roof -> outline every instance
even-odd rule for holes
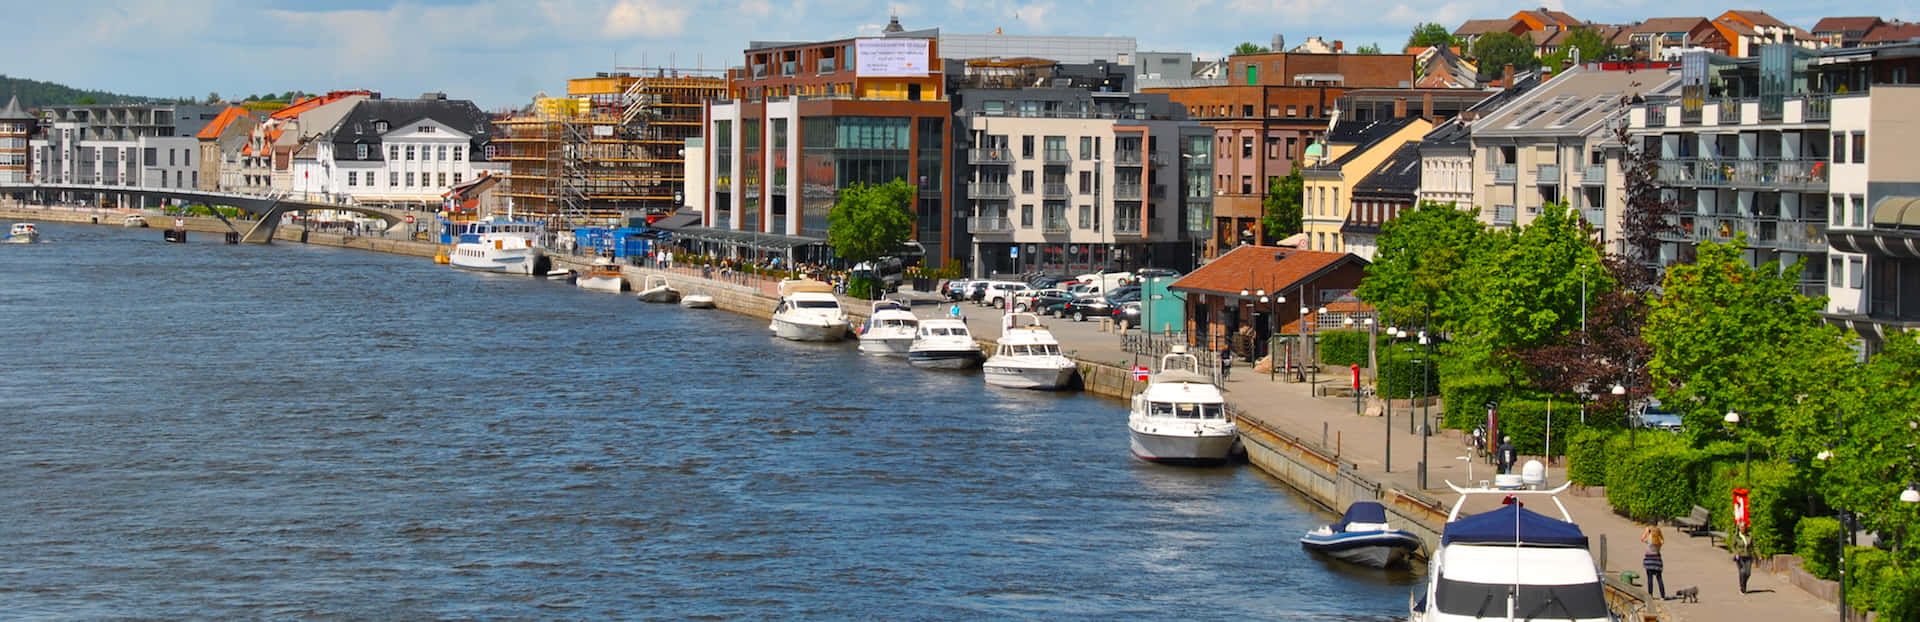
[[[1442,545],[1459,544],[1520,544],[1532,546],[1588,548],[1588,539],[1578,525],[1549,517],[1524,508],[1517,502],[1496,509],[1458,519],[1444,526]]]
[[[1715,20],[1713,24],[1715,28],[1720,30],[1725,34],[1730,34],[1736,36],[1746,35],[1747,36],[1755,35],[1759,32],[1754,28],[1738,20],[1731,17],[1722,17]]]
[[[1452,33],[1457,36],[1465,36],[1482,35],[1497,32],[1508,32],[1514,23],[1515,19],[1507,18],[1505,19],[1491,19],[1469,20]]]
[[[1865,32],[1884,22],[1881,18],[1870,16],[1866,17],[1831,17],[1823,18],[1815,24],[1812,31],[1816,33],[1829,32],[1851,32],[1856,31]]]
[[[1421,163],[1420,151],[1421,145],[1419,141],[1409,141],[1398,148],[1357,183],[1351,192],[1355,196],[1374,194],[1411,194],[1417,191],[1420,183]]]
[[[1247,287],[1263,287],[1271,292],[1292,289],[1348,262],[1366,263],[1361,258],[1348,253],[1337,253],[1266,246],[1244,245],[1235,248],[1169,285],[1170,290],[1236,295]]]
[[[1470,128],[1464,120],[1457,117],[1448,120],[1436,126],[1420,139],[1417,143],[1423,152],[1450,149],[1466,153],[1471,147],[1471,135]]]
[[[386,122],[389,128],[403,128],[424,120],[430,120],[468,135],[470,145],[475,148],[470,159],[485,162],[485,154],[479,149],[491,140],[493,132],[492,118],[468,100],[435,99],[366,99],[355,103],[353,108],[323,134],[324,139],[334,143],[336,160],[381,160],[386,155],[378,149],[369,149],[366,158],[360,158],[351,146],[357,144],[379,145],[383,135],[377,123]]]
[[[1747,10],[1730,10],[1722,17],[1734,16],[1755,27],[1768,26],[1782,28],[1790,28],[1792,27],[1763,11]]]
[[[269,119],[290,119],[319,106],[351,96],[373,96],[372,91],[335,91],[323,95],[310,97],[296,102],[270,114]]]
[[[214,139],[219,137],[231,123],[240,118],[247,116],[247,110],[239,106],[230,106],[223,110],[195,136],[201,139]]]
[[[32,120],[35,118],[20,106],[18,96],[16,95],[10,98],[4,109],[0,109],[0,120]]]
[[[1346,143],[1356,145],[1336,159],[1309,167],[1307,169],[1337,170],[1348,162],[1360,157],[1376,145],[1402,129],[1422,119],[1412,116],[1379,120],[1368,122],[1350,121],[1338,123],[1328,131],[1327,137],[1328,143]]]
[[[1670,71],[1605,71],[1583,66],[1573,68],[1497,108],[1490,109],[1473,124],[1472,132],[1476,138],[1495,136],[1582,136],[1594,131],[1603,121],[1623,111],[1619,99],[1659,90],[1679,81],[1678,73]]]
[[[1862,43],[1884,43],[1901,42],[1920,37],[1920,23],[1907,23],[1896,22],[1892,23],[1884,23],[1873,28],[1862,38]]]
[[[1663,18],[1652,18],[1631,27],[1630,32],[1635,33],[1653,33],[1657,34],[1672,33],[1689,33],[1709,21],[1702,17],[1665,17]]]

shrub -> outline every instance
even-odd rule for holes
[[[1835,580],[1837,575],[1839,548],[1842,529],[1838,520],[1830,517],[1808,517],[1800,520],[1796,532],[1796,554],[1804,560],[1803,566],[1808,573],[1820,579]]]
[[[1615,457],[1609,464],[1606,483],[1608,501],[1615,509],[1637,520],[1649,522],[1688,514],[1694,502],[1694,485],[1702,456],[1697,451],[1689,449],[1677,437],[1645,442],[1637,449]]]
[[[1499,433],[1503,436],[1510,436],[1518,453],[1525,455],[1545,455],[1547,450],[1547,419],[1550,411],[1553,419],[1552,431],[1554,435],[1553,448],[1565,454],[1570,439],[1579,428],[1578,403],[1561,400],[1529,399],[1510,399],[1499,403]]]
[[[1431,389],[1436,389],[1442,384],[1437,365],[1421,351],[1408,352],[1399,348],[1383,348],[1378,351],[1381,361],[1380,390],[1384,397],[1402,399],[1417,395],[1432,395]],[[1421,391],[1423,383],[1429,391]]]
[[[1606,484],[1608,465],[1612,458],[1616,447],[1624,451],[1625,444],[1618,434],[1598,429],[1587,428],[1570,435],[1567,454],[1569,459],[1566,473],[1569,480],[1582,485],[1595,486]]]
[[[873,299],[882,291],[879,281],[870,277],[861,276],[850,278],[847,282],[846,296],[861,299]]]
[[[1441,385],[1444,402],[1448,405],[1442,427],[1469,431],[1485,422],[1485,405],[1490,402],[1496,402],[1505,397],[1508,391],[1508,382],[1499,374],[1482,371],[1460,376],[1450,376]]]
[[[1875,548],[1850,546],[1847,551],[1848,604],[1856,610],[1875,610],[1887,591],[1898,592],[1902,586],[1898,585],[1901,575],[1890,553]],[[1883,619],[1911,619],[1896,617],[1887,617],[1887,612],[1882,610]],[[1883,583],[1889,579],[1896,579],[1894,586]]]
[[[1317,343],[1322,364],[1344,367],[1354,365],[1367,366],[1368,333],[1360,331],[1329,331],[1320,335]]]
[[[1733,443],[1722,443],[1697,452],[1703,456],[1693,502],[1711,510],[1716,530],[1734,531],[1731,489],[1738,487],[1748,487],[1748,508],[1751,534],[1756,555],[1765,556],[1794,551],[1796,542],[1793,530],[1805,514],[1808,501],[1806,483],[1800,470],[1792,464],[1756,461],[1752,463],[1752,481],[1746,483],[1741,451]]]

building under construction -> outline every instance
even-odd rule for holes
[[[504,136],[493,141],[506,151],[495,158],[510,163],[505,192],[522,215],[547,218],[559,225],[623,225],[631,218],[671,213],[678,207],[684,186],[683,146],[686,139],[701,136],[701,105],[706,100],[724,96],[727,82],[717,75],[694,75],[682,70],[657,69],[638,72],[599,73],[593,78],[569,79],[567,97],[537,97],[529,110],[514,113],[496,125]]]

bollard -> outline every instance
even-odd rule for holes
[[[1335,437],[1336,441],[1334,449],[1335,449],[1335,458],[1338,459],[1341,455],[1341,439],[1342,441],[1341,433],[1336,433]]]
[[[1599,564],[1602,574],[1606,572],[1608,567],[1607,548],[1607,535],[1603,533],[1598,535],[1599,541]]]
[[[1328,422],[1323,421],[1322,442],[1321,444],[1324,448],[1327,444],[1328,434],[1328,429],[1329,425]]]

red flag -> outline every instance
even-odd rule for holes
[[[1136,381],[1147,381],[1149,377],[1149,369],[1144,366],[1135,366],[1133,369],[1133,376]]]

